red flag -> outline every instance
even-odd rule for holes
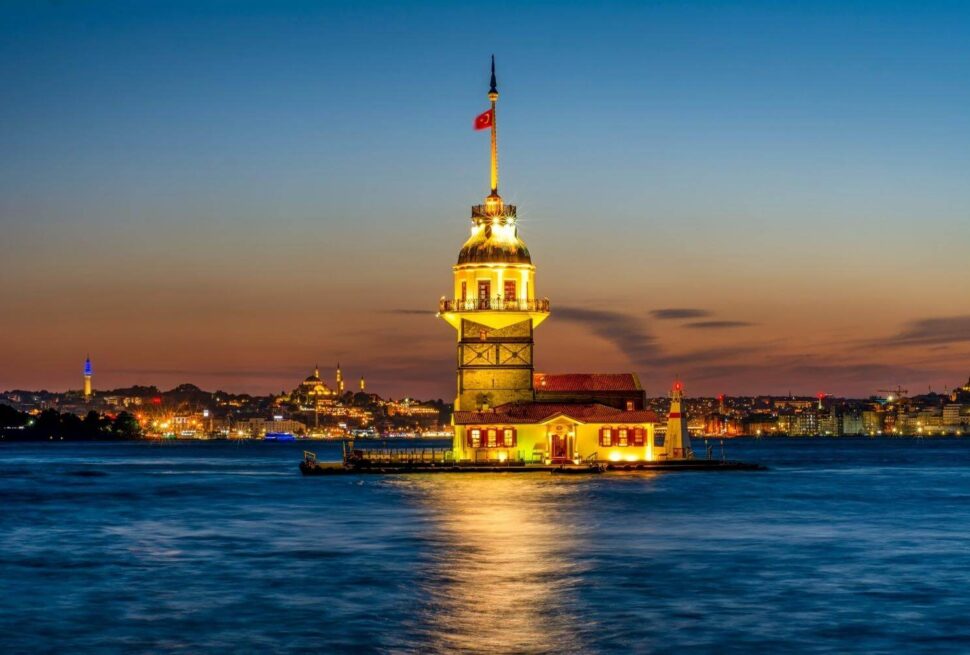
[[[492,127],[494,119],[494,109],[490,109],[475,118],[474,125],[474,130],[479,130],[488,129]]]

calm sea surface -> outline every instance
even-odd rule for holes
[[[178,653],[383,652],[580,653],[676,652],[901,653],[970,651],[970,440],[816,440],[738,440],[726,443],[728,457],[764,462],[773,468],[765,473],[679,473],[564,477],[542,474],[302,478],[296,469],[303,445],[250,443],[80,444],[0,444],[0,653]],[[339,446],[312,444],[322,459],[338,455]]]

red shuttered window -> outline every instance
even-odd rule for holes
[[[613,429],[609,427],[604,427],[600,429],[600,446],[609,447],[613,445]]]
[[[467,428],[466,437],[466,442],[469,447],[476,448],[504,448],[515,447],[517,444],[517,431],[513,426],[500,427],[502,428],[488,427],[473,427]]]
[[[644,446],[646,437],[646,429],[643,427],[622,426],[618,427],[602,427],[599,432],[599,445],[603,447],[615,447]]]
[[[629,445],[628,428],[622,427],[617,429],[618,441],[617,445],[621,447],[625,447]]]
[[[516,429],[509,427],[503,429],[502,443],[504,447],[512,447],[516,446]]]
[[[481,446],[481,430],[478,428],[470,428],[467,433],[467,445],[470,447],[476,448]]]

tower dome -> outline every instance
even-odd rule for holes
[[[505,205],[504,216],[479,218],[474,215],[477,209],[473,210],[473,225],[471,237],[463,244],[458,256],[457,265],[470,264],[501,263],[523,264],[532,265],[531,256],[526,245],[518,236],[515,223],[514,206]]]

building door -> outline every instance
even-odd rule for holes
[[[486,280],[478,280],[478,295],[479,309],[489,309],[490,291],[490,281]]]
[[[553,462],[565,462],[571,459],[569,449],[569,439],[567,434],[553,434],[551,438],[551,458]]]

